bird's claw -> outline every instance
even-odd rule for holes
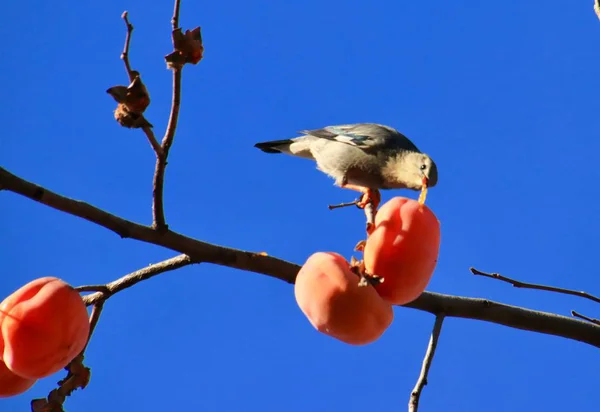
[[[370,203],[373,205],[374,210],[377,210],[381,200],[381,196],[378,190],[372,190],[368,189],[359,199],[356,204],[358,208],[363,209]]]

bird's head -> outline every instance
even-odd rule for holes
[[[433,187],[437,184],[438,178],[438,173],[436,164],[428,155],[416,152],[409,152],[400,157],[395,158],[393,162],[387,165],[387,175],[391,177],[397,182],[399,186],[403,186],[415,190],[420,190],[424,185],[427,187]]]

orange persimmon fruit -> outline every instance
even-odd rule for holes
[[[54,277],[43,277],[26,284],[5,299],[0,305],[0,358],[12,372],[24,378],[37,379],[48,376],[62,369],[84,349],[89,333],[89,326],[87,310],[79,293],[62,280]]]
[[[395,197],[384,204],[377,213],[375,221],[375,229],[367,239],[364,249],[364,262],[367,273],[383,277],[384,282],[374,287],[383,299],[392,304],[402,305],[417,299],[426,288],[436,267],[440,243],[440,224],[434,213],[425,205],[421,205],[415,200],[402,197]]]
[[[8,369],[4,362],[0,361],[0,398],[12,397],[25,392],[35,384],[37,380],[20,377]]]
[[[382,299],[371,285],[359,286],[360,278],[350,270],[349,264],[341,255],[331,252],[318,252],[309,257],[297,275],[294,290],[297,303],[314,328],[323,333],[349,344],[358,345],[364,345],[375,341],[382,335],[392,322],[394,316],[392,307]]]

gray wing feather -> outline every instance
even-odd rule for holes
[[[373,123],[359,123],[355,124],[328,126],[320,129],[308,130],[303,130],[299,132],[306,135],[338,142],[354,146],[368,152],[382,150],[396,150],[398,149],[419,152],[420,151],[408,138],[396,130],[387,126]]]

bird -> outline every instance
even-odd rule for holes
[[[371,202],[376,210],[381,200],[380,190],[401,189],[420,190],[436,186],[438,179],[438,172],[436,164],[430,156],[420,151],[414,143],[393,127],[376,123],[356,123],[327,126],[318,129],[298,131],[302,136],[280,140],[274,140],[257,143],[253,146],[269,154],[284,154],[315,161],[318,169],[335,180],[335,186],[357,191],[362,194],[355,204],[362,209]]]

